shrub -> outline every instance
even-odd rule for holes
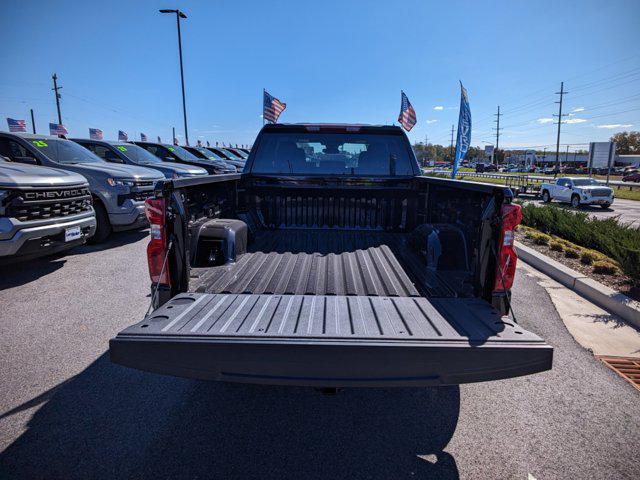
[[[551,250],[560,252],[564,251],[565,247],[564,243],[554,239],[550,242],[549,246]]]
[[[598,274],[611,275],[615,275],[620,272],[619,268],[613,263],[605,260],[600,260],[593,263],[593,272]]]
[[[604,219],[591,218],[587,213],[568,211],[551,205],[539,206],[532,204],[522,206],[523,224],[551,234],[556,235],[584,248],[598,251],[615,261],[636,285],[640,284],[640,229],[624,223],[619,223],[616,217]]]
[[[542,233],[537,233],[533,234],[532,238],[534,242],[535,243],[539,245],[548,245],[551,238],[549,235]]]
[[[598,260],[599,256],[597,253],[590,250],[583,250],[581,253],[580,258],[581,262],[588,265],[592,264],[594,261]]]
[[[565,251],[565,256],[569,258],[579,258],[580,256],[580,251],[574,248],[566,248]]]

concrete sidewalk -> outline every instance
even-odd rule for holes
[[[539,285],[547,291],[558,313],[568,330],[578,343],[596,355],[619,356],[640,358],[640,332],[618,317],[606,311],[585,299],[573,291],[527,264],[521,261],[519,265],[520,273],[534,277]]]

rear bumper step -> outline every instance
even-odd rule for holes
[[[109,342],[112,362],[156,373],[192,378],[250,383],[331,387],[362,386],[426,386],[456,384],[502,379],[545,371],[551,368],[553,350],[537,336],[505,321],[487,303],[471,299],[442,299],[429,301],[425,298],[356,297],[287,295],[183,294],[177,296],[142,322],[126,329]]]

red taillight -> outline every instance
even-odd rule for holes
[[[166,211],[166,203],[164,198],[148,198],[145,202],[145,214],[150,224],[150,241],[147,248],[148,263],[151,282],[170,285],[169,266],[165,261],[167,254],[167,236],[165,219]]]
[[[515,229],[522,219],[521,207],[516,204],[504,204],[501,209],[502,225],[499,244],[500,248],[498,255],[498,262],[495,281],[494,292],[505,292],[511,289],[514,279],[516,269],[517,255],[514,248],[514,233]]]

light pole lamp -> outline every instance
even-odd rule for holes
[[[186,19],[187,17],[185,13],[177,9],[160,9],[159,12],[162,13],[176,14],[177,24],[178,37],[179,55],[180,64],[181,84],[182,92],[183,114],[184,119],[185,141],[187,145],[189,145],[188,136],[187,117],[186,110],[185,89],[183,69],[183,62],[182,53],[181,38],[180,19]]]

